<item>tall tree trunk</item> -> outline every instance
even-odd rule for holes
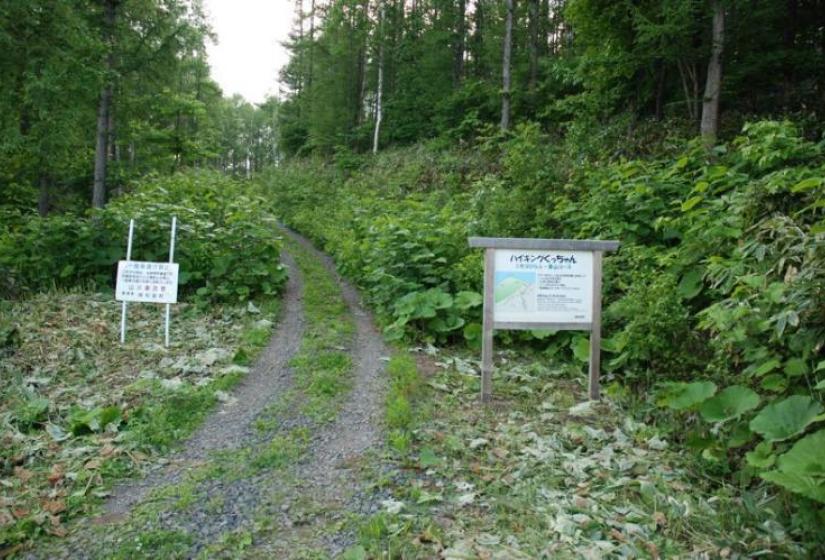
[[[791,103],[792,91],[794,80],[794,68],[790,55],[795,47],[797,31],[798,15],[798,0],[786,0],[787,14],[787,18],[784,29],[783,38],[783,45],[785,52],[783,67],[783,107],[785,111],[789,111]]]
[[[541,0],[539,5],[538,24],[538,56],[541,57],[548,55],[548,38],[550,34],[551,19],[550,4],[549,0]],[[555,18],[555,9],[553,13],[553,18]]]
[[[664,91],[666,72],[666,68],[664,63],[661,59],[657,59],[654,64],[656,76],[656,81],[655,102],[654,113],[656,121],[662,121],[664,114]]]
[[[502,71],[502,95],[501,118],[500,128],[505,131],[510,129],[511,91],[511,56],[512,44],[513,6],[514,0],[505,0],[506,8],[505,31],[503,50]]]
[[[528,90],[530,94],[531,100],[535,94],[538,76],[539,35],[539,0],[529,0],[529,14],[528,29],[529,39],[528,43],[529,61],[529,73]]]
[[[463,79],[464,73],[465,40],[466,28],[466,0],[458,0],[458,9],[456,26],[455,30],[453,80],[454,87],[458,87]]]
[[[50,207],[50,201],[49,178],[46,173],[41,170],[38,179],[39,186],[38,209],[39,214],[44,217],[48,214]]]
[[[485,26],[484,9],[484,4],[485,0],[476,0],[474,14],[474,29],[472,37],[471,50],[471,54],[473,61],[473,73],[476,78],[482,78],[486,76],[484,50],[484,30]]]
[[[376,103],[375,125],[374,130],[372,151],[374,155],[378,152],[380,131],[383,113],[382,101],[384,74],[384,36],[383,32],[384,24],[384,6],[382,2],[379,12],[378,31],[379,52]]]
[[[701,136],[706,147],[710,148],[716,143],[719,125],[719,107],[722,76],[722,57],[724,45],[724,8],[721,0],[712,0],[711,4],[713,12],[712,29],[712,47],[709,61],[703,101],[701,125],[700,130]]]
[[[105,83],[100,95],[97,118],[96,143],[92,204],[93,208],[102,208],[106,201],[106,182],[108,155],[109,125],[109,114],[111,109],[113,94],[112,75],[114,60],[113,44],[116,15],[116,6],[117,0],[103,0],[104,17],[103,38],[108,50],[105,65],[106,76]]]
[[[314,68],[314,48],[315,26],[315,22],[316,0],[311,0],[310,12],[309,41],[308,71],[307,78],[307,88],[311,96]]]

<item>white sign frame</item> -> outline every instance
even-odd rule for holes
[[[618,250],[619,241],[471,237],[468,244],[472,247],[485,249],[482,340],[481,402],[489,402],[492,396],[493,348],[494,330],[529,330],[538,329],[590,331],[589,380],[589,398],[597,401],[600,397],[599,371],[600,367],[602,264],[603,252]],[[514,289],[524,295],[523,312],[511,313],[501,305]],[[503,271],[513,278],[497,306],[495,289],[508,279],[496,274],[503,265],[509,267]],[[520,275],[519,271],[535,273],[532,288],[527,274]],[[544,303],[539,303],[540,292],[544,292]],[[514,263],[513,254],[521,257]],[[568,261],[571,256],[576,263]],[[535,303],[529,302],[535,296]]]

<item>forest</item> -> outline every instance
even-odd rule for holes
[[[815,558],[825,554],[825,22],[825,0],[297,0],[290,5],[289,61],[279,72],[278,93],[257,104],[224,93],[211,74],[206,45],[218,39],[200,0],[5,0],[0,7],[0,443],[0,557],[135,557],[452,558],[750,557]],[[603,401],[586,402],[587,332],[496,331],[496,402],[478,405],[484,257],[466,239],[478,236],[620,240],[620,251],[605,257],[602,337]],[[174,314],[182,332],[169,349],[154,343],[162,324],[150,308],[134,305],[134,338],[118,346],[119,306],[114,300],[115,271],[132,217],[138,222],[134,259],[164,261],[171,215],[179,218],[180,303]],[[81,527],[80,521],[110,511],[132,481],[188,452],[220,410],[231,427],[244,394],[254,403],[218,451],[134,506],[115,532]],[[371,444],[348,449],[356,459],[327,470],[328,446],[353,423]],[[276,342],[284,347],[285,386],[255,387]],[[347,484],[328,473],[345,468]],[[272,390],[270,402],[252,398]]]

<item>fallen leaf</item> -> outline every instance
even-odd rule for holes
[[[644,542],[643,544],[650,554],[652,558],[657,559],[661,558],[659,553],[658,548],[654,543],[650,542]]]
[[[117,448],[111,444],[108,443],[102,447],[100,453],[101,457],[109,457],[117,453]]]
[[[19,466],[14,468],[15,475],[19,478],[22,483],[26,483],[34,476],[34,472]]]
[[[61,538],[68,536],[68,531],[65,527],[61,526],[53,527],[47,531],[54,536]]]
[[[613,530],[612,528],[609,534],[611,538],[620,542],[626,542],[626,537],[620,532],[614,528]]]
[[[43,502],[42,506],[44,510],[54,515],[64,512],[67,508],[65,502],[62,500],[49,500],[44,502]]]
[[[0,527],[11,524],[15,520],[11,513],[6,510],[0,510]]]
[[[658,527],[663,527],[667,526],[667,519],[665,515],[661,511],[657,511],[652,516],[654,521]]]
[[[25,508],[20,507],[16,508],[13,508],[12,511],[13,516],[18,519],[22,519],[26,517],[30,514],[30,511]]]
[[[88,470],[94,470],[99,469],[102,465],[102,459],[98,458],[89,461],[84,464],[84,468]]]
[[[471,440],[469,444],[469,448],[473,450],[477,449],[488,444],[489,442],[487,439],[483,438],[478,438]]]
[[[63,467],[59,464],[53,464],[52,468],[48,477],[49,483],[53,486],[57,485],[64,477],[64,472]]]

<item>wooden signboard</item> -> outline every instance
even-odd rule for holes
[[[501,238],[470,237],[470,247],[485,248],[483,318],[481,400],[488,403],[492,393],[493,330],[524,330],[541,329],[590,331],[589,395],[592,400],[600,399],[599,371],[600,367],[602,257],[604,252],[617,250],[619,241]]]

